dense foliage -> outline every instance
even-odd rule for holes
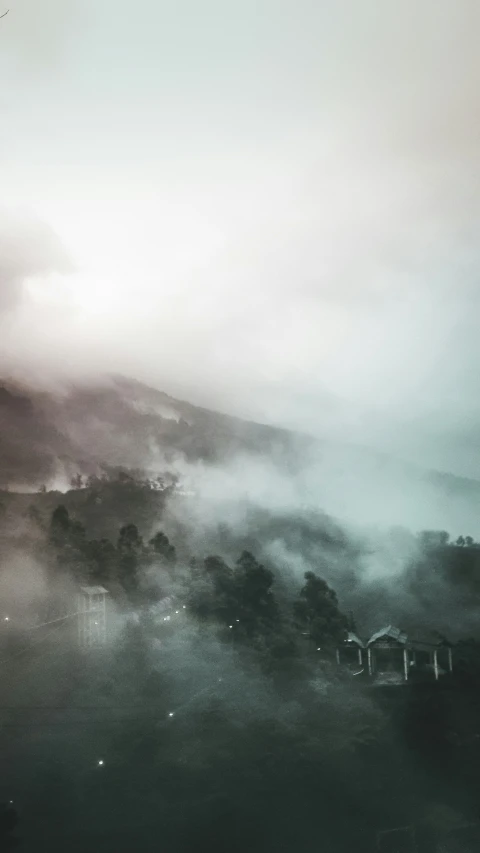
[[[70,848],[80,850],[94,842],[98,850],[239,851],[310,851],[315,837],[320,849],[340,853],[350,849],[372,853],[379,831],[406,825],[414,827],[422,851],[434,853],[438,840],[464,823],[478,821],[480,678],[480,640],[465,638],[454,645],[454,674],[443,679],[392,690],[373,689],[335,662],[335,651],[356,624],[344,612],[334,589],[320,572],[309,570],[296,583],[285,586],[278,568],[245,548],[228,560],[224,553],[179,553],[163,529],[121,523],[116,537],[94,538],[62,503],[55,508],[46,524],[36,515],[51,592],[84,584],[104,585],[115,608],[115,639],[105,650],[88,659],[63,632],[41,635],[41,645],[25,642],[18,657],[6,658],[1,690],[3,709],[0,745],[16,756],[8,766],[8,780],[20,800],[24,835],[43,833],[51,850]],[[446,533],[424,532],[409,573],[426,594],[424,576],[448,578],[456,574],[460,585],[475,579],[479,548],[465,537],[451,544]],[[14,718],[4,707],[16,707]]]

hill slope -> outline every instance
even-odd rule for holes
[[[480,529],[480,482],[422,469],[367,448],[322,440],[270,426],[250,422],[182,402],[136,381],[114,376],[94,386],[73,386],[48,393],[6,382],[0,383],[0,488],[35,490],[41,485],[66,489],[71,477],[78,472],[88,475],[113,467],[136,468],[155,473],[176,467],[183,478],[190,470],[197,479],[200,465],[204,484],[206,470],[217,471],[216,492],[226,489],[230,497],[247,493],[265,506],[305,503],[323,508],[337,516],[363,523],[408,525],[416,529],[431,526],[477,535]]]

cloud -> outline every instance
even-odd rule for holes
[[[11,192],[38,199],[38,207],[58,232],[80,269],[57,298],[61,305],[69,291],[74,311],[57,323],[55,299],[43,303],[41,328],[26,308],[17,335],[30,344],[16,344],[22,358],[90,372],[113,369],[137,375],[169,391],[250,416],[281,419],[298,428],[323,431],[323,401],[328,393],[347,400],[327,426],[363,441],[375,440],[417,458],[430,450],[423,437],[418,452],[414,442],[457,407],[471,421],[479,418],[476,371],[480,355],[474,319],[480,297],[477,285],[480,203],[478,121],[480,65],[475,37],[480,21],[480,9],[471,2],[344,3],[244,3],[234,16],[212,0],[200,13],[188,2],[175,9],[144,0],[133,17],[120,12],[113,2],[87,10],[86,29],[77,3],[66,3],[58,17],[59,43],[69,44],[67,84],[36,90],[36,108],[23,91],[7,95],[15,118],[24,114],[26,124],[9,122],[10,147],[21,152],[21,169],[11,153]],[[21,28],[31,26],[27,4]],[[438,442],[435,464],[443,464]]]
[[[0,31],[2,43],[2,59],[14,64],[18,74],[49,73],[58,71],[60,65],[66,61],[68,56],[68,47],[74,35],[82,31],[89,17],[89,2],[78,2],[78,0],[51,0],[47,3],[38,3],[34,0],[12,0],[12,2],[3,4],[10,14],[2,20],[2,26]]]
[[[59,239],[51,227],[28,211],[3,209],[0,213],[0,315],[11,311],[21,305],[29,279],[47,278],[52,273],[64,274],[72,270],[72,265]]]

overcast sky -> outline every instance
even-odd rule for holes
[[[4,0],[11,12],[0,21],[0,271],[1,353],[5,366],[68,372],[118,370],[145,379],[170,392],[241,414],[319,431],[338,425],[338,435],[378,444],[442,466],[478,474],[480,323],[479,244],[480,188],[480,2],[472,0],[160,0]]]

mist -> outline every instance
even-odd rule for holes
[[[479,476],[476,428],[479,418],[475,365],[479,358],[475,321],[478,206],[476,124],[479,70],[475,36],[479,13],[472,2],[407,4],[321,4],[245,4],[234,13],[211,1],[201,12],[187,1],[175,10],[143,0],[133,17],[124,5],[67,2],[43,8],[22,0],[1,23],[5,129],[0,167],[7,220],[0,227],[8,245],[13,210],[27,211],[14,239],[29,264],[2,273],[2,306],[9,306],[8,322],[2,320],[2,361],[9,374],[34,376],[39,383],[117,372],[138,377],[176,396],[234,414],[375,447],[415,462],[466,476]],[[40,259],[28,223],[34,216],[51,235],[41,243],[57,246]]]
[[[480,492],[478,336],[480,8],[474,0],[363,0],[244,0],[240,5],[218,0],[138,0],[133,6],[117,0],[15,0],[0,22],[0,119],[0,743],[0,848],[18,802],[25,849],[123,851],[244,852],[383,850],[382,833],[408,825],[422,851],[446,850],[454,829],[478,825]],[[347,644],[353,630],[364,640],[386,624],[448,644],[454,667],[432,653],[405,646],[395,686],[386,686],[365,651]]]

